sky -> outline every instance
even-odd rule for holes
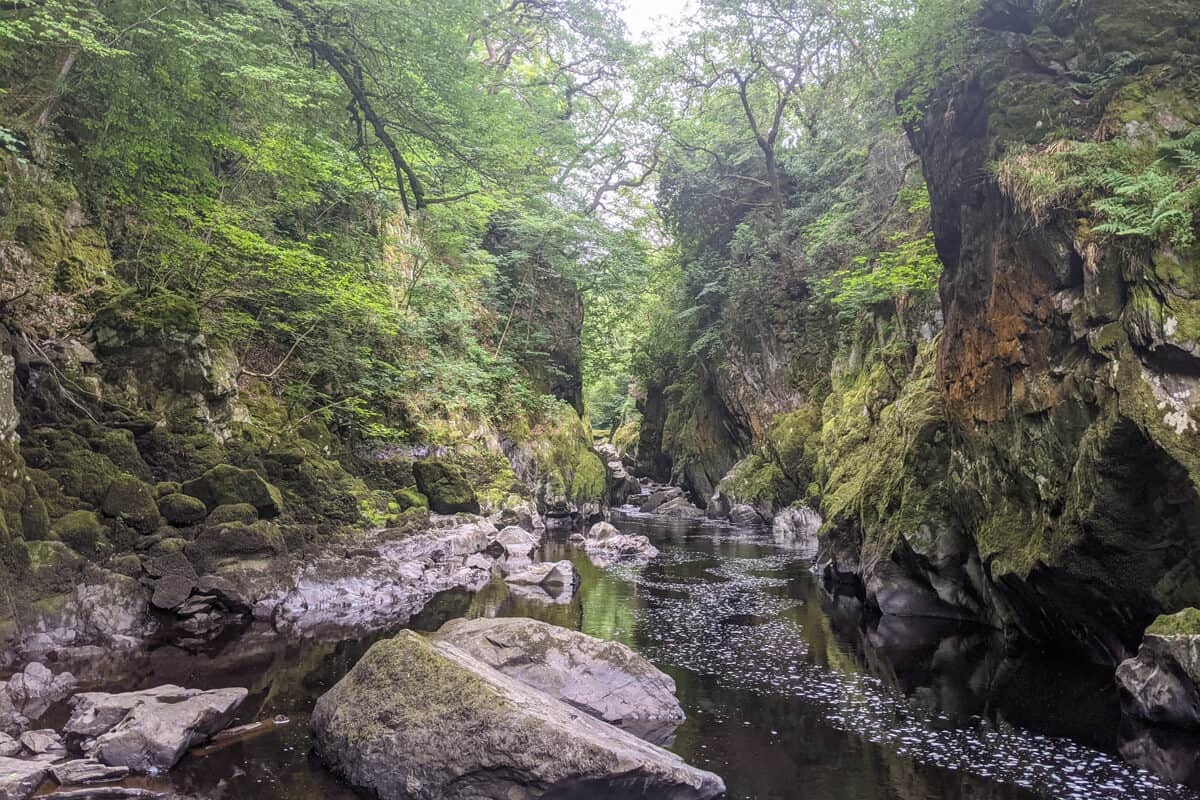
[[[676,27],[669,22],[683,15],[688,5],[688,0],[624,0],[625,10],[622,15],[635,40],[648,36],[658,42],[671,35]]]

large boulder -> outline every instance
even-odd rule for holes
[[[111,481],[101,504],[101,509],[105,515],[120,519],[138,531],[145,534],[153,532],[159,525],[159,511],[153,487],[132,475],[123,472]]]
[[[367,790],[383,800],[463,800],[581,796],[687,800],[718,797],[725,789],[718,776],[688,766],[679,757],[587,715],[496,670],[446,642],[429,640],[406,630],[394,638],[376,643],[344,678],[317,701],[312,720],[316,748],[321,757],[351,784]]]
[[[100,692],[84,693],[76,696],[72,713],[64,730],[70,740],[76,742],[86,754],[107,765],[127,767],[136,772],[155,773],[170,769],[189,748],[203,742],[229,724],[237,708],[248,695],[245,688],[233,688],[204,691],[165,684],[151,690],[114,694]]]
[[[511,525],[501,530],[494,541],[499,543],[503,547],[507,558],[514,559],[530,559],[534,550],[540,545],[540,537],[516,525]]]
[[[566,702],[588,714],[657,744],[670,744],[674,730],[686,717],[676,698],[674,681],[629,647],[619,643],[597,639],[580,632],[526,618],[501,618],[495,619],[451,620],[436,633],[433,640],[447,642],[520,682]]]
[[[182,487],[183,493],[200,499],[210,511],[222,505],[246,503],[254,506],[260,517],[265,519],[279,515],[283,509],[282,497],[278,489],[264,479],[254,470],[242,469],[226,464],[219,464],[195,479],[185,482]]]
[[[1149,721],[1191,728],[1200,728],[1200,610],[1189,608],[1175,614],[1160,616],[1147,630],[1137,656],[1118,665],[1116,676],[1125,712]]]
[[[203,500],[178,492],[165,495],[158,500],[158,510],[161,515],[170,524],[176,526],[188,526],[197,524],[203,521],[209,513]]]
[[[464,471],[456,465],[438,461],[427,460],[415,462],[413,466],[413,472],[419,491],[428,498],[429,507],[432,511],[442,514],[453,514],[462,512],[476,514],[480,513],[480,506],[474,490],[471,486]]]

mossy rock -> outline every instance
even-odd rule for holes
[[[43,595],[67,590],[75,584],[77,575],[86,563],[84,558],[65,543],[56,541],[22,542],[28,556],[29,570],[35,583],[38,594]]]
[[[141,561],[137,555],[131,554],[127,554],[117,557],[112,560],[108,566],[111,571],[133,578],[139,578],[143,571]]]
[[[64,493],[77,498],[93,506],[100,506],[113,480],[120,474],[120,470],[104,455],[87,450],[77,449],[55,456],[55,467],[47,471],[61,486]]]
[[[249,524],[236,522],[215,526],[206,526],[194,542],[188,544],[185,552],[192,558],[202,560],[214,558],[264,556],[280,554],[288,550],[284,534],[278,526],[266,521],[260,521]]]
[[[428,498],[414,487],[407,487],[393,491],[393,496],[400,512],[404,512],[412,508],[419,508],[428,509],[430,506]]]
[[[1146,635],[1167,636],[1195,636],[1200,635],[1200,610],[1193,608],[1186,608],[1176,613],[1158,616],[1146,631]]]
[[[253,470],[238,468],[225,463],[214,467],[198,478],[183,483],[183,492],[199,499],[211,510],[223,505],[247,503],[255,507],[262,519],[274,517],[283,512],[282,497],[278,489]]]
[[[176,293],[161,291],[147,297],[134,290],[128,290],[117,294],[96,312],[93,319],[93,326],[100,351],[104,352],[132,346],[136,347],[161,345],[163,335],[197,336],[201,330],[199,310],[194,302]]]
[[[120,470],[131,474],[143,480],[148,480],[152,477],[150,469],[143,459],[138,449],[131,431],[121,428],[109,428],[91,424],[83,433],[93,450],[105,456]]]
[[[413,470],[419,491],[428,498],[429,507],[435,512],[443,514],[450,514],[462,512],[476,514],[480,511],[479,503],[464,471],[456,465],[438,461],[425,460],[414,463]]]
[[[97,555],[108,546],[106,530],[95,513],[90,511],[72,511],[56,522],[52,529],[53,538],[81,553],[92,556]]]
[[[158,511],[171,525],[182,526],[194,525],[204,521],[208,513],[205,504],[197,498],[181,493],[173,493],[160,498],[157,503]]]
[[[22,530],[24,538],[29,541],[44,540],[50,538],[51,526],[50,517],[45,503],[37,493],[35,488],[31,484],[26,487],[26,496],[25,501],[21,508],[21,518]]]
[[[155,484],[155,495],[160,499],[170,494],[182,493],[182,484],[174,481],[163,481]]]
[[[150,533],[159,526],[159,510],[152,487],[132,475],[122,474],[114,478],[101,504],[101,510],[105,515],[122,520],[140,533]]]
[[[257,509],[249,503],[237,503],[218,506],[209,513],[207,519],[207,525],[218,525],[230,523],[238,523],[249,525],[259,520]]]
[[[43,502],[49,515],[52,519],[60,517],[73,510],[77,510],[84,505],[83,501],[65,494],[59,482],[46,471],[39,469],[28,469],[27,474],[39,497]]]

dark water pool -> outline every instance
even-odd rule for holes
[[[455,591],[438,597],[410,626],[428,631],[457,616],[528,616],[630,644],[672,675],[688,717],[671,748],[691,762],[724,776],[731,800],[924,800],[928,798],[1200,798],[1127,762],[1126,757],[1180,781],[1191,778],[1199,749],[1191,742],[1122,726],[1110,672],[1006,653],[992,631],[915,620],[866,621],[856,603],[837,603],[821,593],[804,554],[760,531],[672,525],[633,515],[616,520],[619,528],[652,536],[662,554],[646,567],[596,566],[579,549],[560,541],[546,544],[543,559],[571,558],[583,578],[579,591],[566,603],[546,604],[514,596],[498,581],[475,595]],[[340,785],[311,757],[306,715],[319,695],[334,683],[381,634],[348,641],[287,643],[266,632],[252,630],[200,653],[166,647],[96,683],[129,688],[172,682],[190,686],[245,685],[252,691],[239,722],[285,715],[291,723],[182,762],[167,778],[143,782],[209,799],[348,800],[356,795]]]

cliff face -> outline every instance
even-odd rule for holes
[[[817,506],[825,518],[822,556],[833,584],[858,593],[886,614],[977,620],[1023,638],[1105,664],[1130,656],[1147,624],[1159,613],[1200,604],[1200,434],[1196,423],[1200,389],[1200,259],[1196,221],[1178,200],[1194,185],[1200,138],[1200,50],[1192,3],[1154,0],[1133,8],[1113,0],[1088,2],[985,2],[968,67],[947,78],[907,133],[930,194],[929,217],[943,269],[938,298],[918,309],[873,308],[840,330],[801,287],[813,265],[778,256],[770,287],[755,294],[758,313],[739,317],[726,305],[723,347],[704,397],[723,414],[689,414],[703,432],[734,431],[718,441],[726,460],[745,456],[719,486],[767,511],[799,499]],[[886,200],[903,185],[904,149],[872,154],[861,179]],[[666,434],[662,447],[692,488],[706,484],[679,468],[680,446]],[[861,229],[883,214],[866,194]],[[1143,188],[1175,181],[1176,195]],[[668,396],[663,420],[685,405]]]
[[[945,267],[940,289],[945,328],[937,349],[937,380],[952,429],[948,476],[956,519],[971,536],[1000,596],[992,613],[1037,639],[1080,648],[1103,661],[1124,658],[1157,611],[1200,602],[1196,570],[1200,445],[1193,420],[1200,370],[1195,337],[1185,320],[1195,302],[1196,252],[1154,241],[1096,234],[1102,222],[1086,195],[1024,185],[1006,171],[1080,143],[1151,151],[1197,123],[1196,84],[1189,70],[1200,54],[1191,12],[1183,3],[1150,2],[1135,11],[1118,2],[990,6],[982,18],[984,58],[970,76],[943,91],[910,134],[928,182],[937,247]]]

